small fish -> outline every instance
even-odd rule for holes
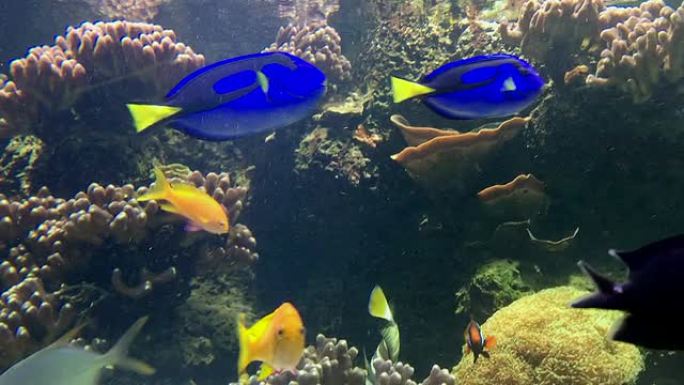
[[[14,365],[0,376],[0,385],[96,385],[100,377],[101,369],[110,366],[133,371],[145,375],[154,375],[155,369],[142,362],[126,356],[129,347],[146,322],[147,317],[143,317],[135,322],[125,333],[111,350],[104,354],[100,354],[69,345],[69,341],[74,338],[82,326],[74,329],[51,345],[35,353]]]
[[[545,82],[530,64],[515,56],[504,54],[494,54],[473,57],[445,64],[424,77],[420,81],[415,82],[396,77],[391,78],[394,102],[398,103],[408,99],[418,97],[430,108],[442,116],[453,119],[474,119],[506,117],[517,113],[532,104],[541,93]]]
[[[229,59],[205,66],[186,76],[167,94],[165,103],[160,105],[127,104],[138,133],[153,126],[166,125],[201,139],[221,141],[273,130],[287,126],[312,114],[326,90],[326,76],[315,66],[293,55],[283,52],[253,54]]]
[[[305,340],[305,329],[301,318],[295,307],[290,303],[286,302],[271,313],[265,316],[248,328],[245,325],[245,314],[239,314],[237,322],[237,331],[239,342],[238,377],[242,379],[246,373],[247,366],[254,361],[262,361],[258,377],[259,381],[267,378],[272,372],[286,370],[295,371],[303,353]]]
[[[156,178],[154,186],[145,194],[137,198],[138,201],[158,200],[162,210],[179,215],[187,219],[186,230],[191,232],[203,230],[215,234],[223,234],[229,232],[229,221],[225,208],[205,192],[191,184],[169,184],[161,168],[155,167],[154,172]]]
[[[481,355],[489,359],[489,350],[493,349],[496,344],[496,340],[494,336],[485,337],[479,324],[472,319],[468,324],[464,333],[464,336],[466,341],[465,354],[472,352],[474,356],[474,362],[475,364],[480,354]]]
[[[627,315],[614,327],[611,333],[612,339],[652,349],[684,350],[684,334],[681,327],[681,302],[684,297],[684,235],[678,235],[646,245],[633,251],[623,251],[609,250],[610,255],[620,259],[629,269],[628,282],[618,283],[600,274],[584,261],[580,261],[578,265],[594,282],[598,291],[574,302],[571,307],[580,308],[597,308],[626,311]]]
[[[375,369],[371,363],[377,358],[398,362],[400,351],[400,334],[398,326],[394,319],[392,312],[384,292],[380,286],[376,285],[372,291],[369,299],[368,310],[370,315],[376,318],[386,321],[380,329],[382,338],[369,362],[364,352],[364,359],[367,371],[370,373],[367,379],[367,384],[373,384],[375,377]]]
[[[380,329],[383,339],[379,345],[373,358],[377,356],[394,361],[398,360],[400,349],[400,337],[398,325],[394,320],[393,315],[385,295],[381,287],[376,285],[372,291],[370,296],[368,308],[370,315],[377,318],[383,319],[388,322]]]

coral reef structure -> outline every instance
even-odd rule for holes
[[[532,293],[529,285],[523,281],[519,268],[519,263],[511,260],[496,260],[482,265],[468,283],[459,290],[456,294],[457,305],[456,314],[470,315],[477,320],[483,320],[489,317],[497,310],[526,295]]]
[[[298,368],[296,375],[290,372],[284,372],[271,376],[266,380],[266,384],[273,385],[285,385],[294,383],[302,385],[363,385],[367,383],[367,370],[354,366],[359,351],[354,347],[349,347],[346,341],[328,338],[320,334],[316,338],[315,345],[307,347]],[[374,369],[375,377],[371,382],[380,385],[416,385],[417,381],[411,380],[415,370],[410,365],[400,362],[393,363],[392,361],[376,358],[372,363]],[[419,384],[423,385],[455,385],[455,378],[446,370],[434,365],[428,377]],[[251,385],[260,384],[253,375],[250,380]]]
[[[340,34],[324,20],[316,21],[303,25],[290,24],[279,29],[274,43],[263,51],[265,52],[282,51],[291,53],[317,66],[335,83],[339,83],[349,80],[351,75],[351,62],[342,54]]]
[[[684,77],[684,4],[675,11],[660,0],[650,0],[632,8],[608,8],[599,16],[601,23],[605,26],[600,35],[606,46],[597,65],[596,74],[587,76],[587,85],[617,85],[632,95],[635,102],[642,102],[648,100],[658,88],[673,84],[680,84]]]
[[[586,78],[586,84],[597,86],[609,85],[621,87],[632,96],[635,102],[645,102],[658,90],[668,86],[680,84],[684,76],[684,12],[684,5],[674,10],[661,0],[650,0],[642,3],[637,7],[605,7],[602,0],[529,0],[524,4],[522,16],[515,25],[502,20],[499,31],[504,41],[512,45],[520,46],[522,52],[546,67],[550,77],[559,84],[563,84],[565,73],[573,68],[581,68],[595,60],[596,53],[601,53],[594,73]]]
[[[104,17],[108,19],[123,19],[131,21],[150,21],[156,17],[159,11],[159,7],[170,0],[89,0],[92,8]]]
[[[233,227],[227,239],[202,234],[201,238],[184,239],[182,230],[173,224],[180,219],[160,211],[156,200],[139,204],[135,197],[146,192],[147,187],[120,186],[93,184],[69,200],[53,197],[45,187],[28,199],[12,200],[0,195],[0,253],[3,257],[0,266],[0,283],[3,292],[0,307],[0,328],[3,339],[3,354],[0,366],[4,367],[42,346],[69,324],[78,305],[69,303],[68,297],[62,295],[65,287],[85,283],[111,282],[104,290],[130,300],[138,300],[157,292],[158,288],[172,284],[179,285],[177,277],[189,275],[199,267],[216,270],[216,266],[247,266],[258,257],[249,247],[255,247],[255,240],[247,228],[235,222],[243,207],[246,189],[232,184],[228,175],[211,173],[204,175],[196,171],[182,179],[208,192],[228,209]],[[168,251],[168,247],[172,248],[175,258]]]
[[[530,384],[549,385],[562,383],[568,385],[586,385],[595,384],[614,385],[633,384],[644,367],[643,357],[635,346],[607,340],[606,336],[613,322],[621,317],[620,312],[600,311],[578,311],[567,306],[571,301],[587,292],[570,287],[558,287],[549,289],[521,298],[497,312],[481,326],[485,334],[496,336],[497,344],[489,360],[479,360],[475,365],[470,357],[465,356],[453,371],[460,385],[483,385],[487,384],[518,385]]]
[[[528,122],[530,118],[514,117],[492,128],[485,126],[470,132],[462,133],[452,130],[443,130],[426,127],[412,127],[407,120],[399,115],[393,115],[390,120],[399,128],[410,145],[397,154],[392,155],[392,159],[402,165],[412,177],[430,186],[442,188],[451,187],[459,183],[462,190],[463,183],[467,183],[470,175],[477,170],[478,166],[489,154],[497,149],[504,143],[515,137]]]
[[[5,137],[27,131],[34,133],[43,140],[64,133],[56,132],[50,124],[50,113],[71,109],[81,96],[89,91],[107,90],[109,94],[132,97],[130,86],[136,83],[144,91],[142,96],[167,92],[182,76],[204,64],[204,57],[193,52],[191,48],[177,41],[174,32],[152,24],[119,21],[113,22],[84,23],[77,27],[69,27],[65,35],[56,37],[54,45],[31,48],[26,58],[14,60],[10,66],[10,78],[5,80],[0,91],[0,136]]]

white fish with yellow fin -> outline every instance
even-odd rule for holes
[[[83,325],[77,327],[49,346],[35,353],[14,365],[0,376],[0,385],[97,385],[103,368],[111,366],[136,372],[145,375],[154,375],[155,369],[143,362],[127,357],[127,352],[129,347],[146,322],[147,316],[136,321],[107,353],[100,354],[69,345],[68,342],[79,332]]]
[[[254,361],[262,361],[258,377],[259,380],[263,380],[275,371],[289,370],[294,372],[304,352],[305,336],[305,329],[301,318],[295,307],[290,302],[285,302],[274,311],[260,319],[249,328],[245,326],[243,313],[239,315],[237,323],[240,352],[238,362],[238,376],[241,383],[245,380],[247,366]]]
[[[372,363],[376,358],[381,358],[384,360],[390,360],[394,362],[398,361],[400,350],[400,335],[398,326],[394,319],[392,312],[384,292],[380,286],[376,285],[372,291],[370,297],[368,307],[369,314],[374,317],[386,321],[380,329],[382,340],[378,345],[375,352],[372,357],[370,363],[366,358],[366,367],[369,372],[368,379],[374,379],[375,375]]]

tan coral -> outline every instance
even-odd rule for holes
[[[643,357],[636,346],[608,340],[607,335],[614,322],[622,316],[620,312],[597,310],[573,309],[568,304],[587,292],[570,287],[557,287],[524,297],[499,310],[482,325],[483,333],[497,337],[497,345],[491,352],[491,359],[480,359],[475,365],[471,356],[464,356],[454,370],[459,385],[488,385],[492,384],[523,385],[533,384],[538,385],[618,385],[633,384],[644,367]]]
[[[486,188],[477,193],[477,197],[485,206],[490,211],[499,215],[505,215],[507,220],[523,219],[530,218],[540,213],[545,207],[548,202],[547,196],[544,191],[544,184],[531,174],[521,174],[508,183],[501,185],[494,185]]]
[[[30,49],[27,57],[12,61],[10,68],[11,78],[0,81],[0,114],[4,120],[0,124],[0,136],[5,137],[26,131],[41,133],[40,123],[45,119],[43,115],[71,108],[79,97],[93,87],[108,82],[112,90],[125,81],[146,86],[145,92],[155,94],[165,93],[185,74],[204,65],[204,57],[193,52],[191,48],[177,41],[175,33],[158,25],[121,21],[112,22],[84,23],[77,27],[69,27],[63,36],[57,36],[53,46],[41,46]],[[131,91],[123,85],[127,93]],[[40,135],[42,140],[46,135]]]
[[[3,257],[0,266],[0,285],[3,291],[0,303],[0,340],[3,344],[3,353],[0,357],[0,369],[44,345],[46,336],[61,332],[62,327],[69,323],[68,315],[74,306],[58,294],[62,284],[70,284],[69,277],[85,272],[102,244],[111,249],[120,245],[132,248],[150,234],[181,220],[175,215],[160,212],[158,202],[151,201],[140,204],[135,198],[146,191],[147,187],[101,185],[94,183],[70,199],[56,198],[44,187],[34,196],[20,200],[13,200],[0,194],[0,251]],[[236,223],[247,192],[246,188],[234,185],[227,173],[211,173],[204,175],[196,171],[188,174],[181,180],[192,183],[208,192],[228,209],[233,227],[227,238],[223,239],[206,235],[201,247],[221,249],[220,262],[228,265],[245,266],[255,261],[258,255],[253,251],[257,241],[247,227]],[[116,265],[125,261],[113,261],[111,283],[113,289],[123,296],[136,299],[148,295],[158,286],[174,282],[177,275],[176,266],[154,267],[163,270],[154,273],[146,268],[146,261],[126,266]],[[200,248],[188,252],[200,252]]]
[[[281,27],[277,34],[276,41],[263,52],[283,51],[288,52],[318,66],[328,76],[335,82],[342,82],[351,79],[351,62],[342,54],[341,43],[341,38],[337,31],[324,21],[314,21],[301,26],[291,24],[286,27]]]
[[[595,86],[604,86],[608,85],[620,87],[631,94],[636,103],[648,100],[656,90],[664,85],[679,82],[684,78],[684,51],[681,47],[684,43],[684,5],[675,11],[660,0],[650,0],[637,7],[616,9],[611,7],[601,14],[601,20],[607,26],[600,35],[606,46],[597,65],[596,73],[588,76],[585,83]]]
[[[529,0],[524,4],[521,18],[514,24],[510,24],[505,20],[500,23],[499,31],[504,42],[513,45],[519,45],[523,53],[539,63],[543,63],[548,67],[551,77],[558,81],[562,80],[564,74],[573,64],[574,56],[600,41],[599,13],[605,8],[602,0],[549,0],[543,1]]]
[[[460,133],[455,131],[433,130],[413,130],[410,141],[421,140],[431,136],[433,137],[415,146],[410,146],[395,154],[391,158],[403,166],[413,178],[432,186],[446,186],[459,181],[467,174],[471,173],[477,169],[479,162],[483,161],[490,153],[517,135],[529,121],[528,117],[514,117],[497,125],[493,128],[481,128],[472,132]],[[407,132],[408,122],[398,117],[394,117],[392,121]],[[422,132],[420,135],[414,132]]]

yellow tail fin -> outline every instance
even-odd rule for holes
[[[249,351],[248,336],[247,329],[244,324],[246,314],[242,313],[238,315],[236,322],[237,326],[237,332],[239,343],[238,373],[238,378],[241,379],[241,375],[245,373],[246,369],[250,362]]]
[[[178,107],[156,105],[126,104],[133,119],[135,128],[138,133],[159,122],[177,113],[182,109]]]
[[[391,79],[391,83],[393,98],[394,103],[399,103],[403,101],[414,97],[431,93],[435,91],[433,88],[414,82],[404,79],[398,77],[392,76]]]
[[[394,322],[392,313],[387,300],[381,287],[376,285],[371,293],[369,302],[368,307],[370,315],[377,318],[381,318],[386,320],[390,322]]]
[[[171,187],[163,172],[159,167],[154,167],[155,180],[155,184],[150,189],[147,193],[137,198],[138,201],[157,200],[167,200],[171,192]]]

